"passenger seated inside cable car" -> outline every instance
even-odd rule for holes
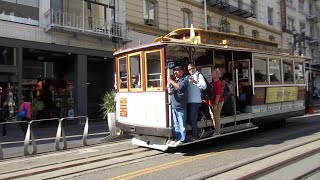
[[[233,86],[232,82],[230,82],[229,78],[226,76],[225,76],[221,78],[221,81],[224,87],[224,91],[223,93],[224,99],[224,103],[221,114],[223,115],[221,116],[227,116],[234,115],[234,101]]]

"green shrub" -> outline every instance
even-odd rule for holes
[[[101,112],[102,111],[103,118],[106,118],[108,113],[116,112],[115,111],[115,101],[114,103],[115,95],[116,95],[114,91],[107,91],[102,98],[101,97],[103,103],[101,104],[100,105],[101,110],[100,108]]]

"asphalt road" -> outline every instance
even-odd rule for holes
[[[22,174],[23,179],[44,179],[48,178],[59,179],[153,179],[183,179],[188,178],[195,179],[203,173],[217,169],[266,153],[310,139],[320,136],[320,121],[319,116],[313,116],[311,117],[301,117],[288,120],[285,126],[281,128],[268,126],[252,131],[220,138],[210,141],[181,147],[171,152],[165,153],[155,150],[132,146],[129,140],[124,140],[88,147],[66,151],[38,155],[22,159],[18,158],[0,162],[0,168],[3,173],[0,173],[0,179],[8,175]],[[24,171],[27,173],[34,173],[29,176],[23,175]]]

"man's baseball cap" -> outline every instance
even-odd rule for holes
[[[175,66],[173,69],[174,71],[179,70],[183,70],[183,67],[181,66]]]

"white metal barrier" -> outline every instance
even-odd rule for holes
[[[67,140],[66,135],[64,129],[63,123],[65,120],[86,118],[85,119],[85,124],[83,130],[82,144],[83,146],[87,146],[88,145],[87,141],[89,128],[89,118],[86,116],[76,116],[78,117],[74,117],[60,118],[62,119],[57,118],[45,119],[33,120],[29,122],[27,121],[6,122],[0,123],[0,127],[1,126],[9,124],[13,124],[28,123],[27,130],[25,134],[24,143],[24,147],[23,145],[24,151],[24,155],[33,155],[37,153],[37,147],[36,140],[34,136],[33,129],[32,127],[35,122],[52,121],[58,121],[58,125],[56,133],[55,142],[55,150],[60,151],[58,150],[63,150],[67,149]],[[2,145],[2,139],[0,139],[1,140],[0,145],[0,159],[4,159],[4,155]]]

